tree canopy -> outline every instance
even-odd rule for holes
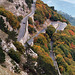
[[[53,34],[56,30],[52,25],[51,25],[47,27],[46,32],[49,36],[51,38]]]

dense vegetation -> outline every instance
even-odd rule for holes
[[[58,21],[67,22],[68,24],[68,22],[65,18],[58,14],[57,13],[54,9],[50,8],[48,5],[43,3],[43,1],[39,0],[37,0],[36,5],[36,9],[34,17],[35,21],[37,21],[41,24],[43,24],[47,18],[48,19],[49,19],[53,21]]]
[[[21,54],[17,51],[12,50],[14,49],[10,49],[8,53],[9,56],[18,63],[20,63],[21,59]]]
[[[64,75],[75,75],[75,27],[68,25],[64,31],[59,31],[61,32],[53,33],[55,32],[55,28],[51,25],[48,27],[47,28],[46,33],[39,34],[37,38],[36,36],[34,39],[34,45],[35,46],[31,47],[34,51],[34,52],[38,54],[38,58],[34,60],[32,57],[27,55],[27,61],[23,66],[24,70],[30,70],[28,71],[32,73],[29,75],[58,75],[57,70],[56,72],[54,65],[53,67],[53,62],[50,56],[50,53],[49,52],[51,48],[50,46],[50,42],[52,39],[54,43],[53,44],[53,51],[54,51],[56,55],[56,59],[61,73]],[[57,20],[68,23],[68,21],[60,15],[58,14],[57,13],[54,9],[55,8],[49,7],[41,1],[39,0],[37,0],[36,5],[36,9],[34,17],[35,18],[36,26],[38,27],[39,24],[43,24],[46,19],[49,19],[53,21],[59,21]],[[8,31],[8,30],[5,26],[5,25],[4,21],[2,17],[0,17],[0,29],[8,34],[9,36],[7,40],[11,39],[15,41],[14,44],[17,49],[17,51],[16,51],[12,49],[9,50],[8,55],[14,60],[18,63],[20,63],[21,59],[21,54],[24,54],[25,53],[25,49],[23,45],[22,47],[22,44],[16,41],[16,38],[17,34],[13,31]],[[9,22],[11,26],[15,29],[19,27],[19,21],[20,23],[23,17],[21,16],[16,17],[11,13],[3,8],[0,7],[0,15],[2,15],[6,17]],[[35,31],[32,20],[29,16],[28,23],[29,21],[29,25],[28,30],[30,34],[31,32],[31,34],[35,32]],[[2,47],[0,47],[0,64],[4,62],[5,60],[5,55],[2,49]],[[27,3],[29,8],[31,8],[31,3],[33,3],[33,0],[26,0],[26,4]],[[34,61],[37,61],[38,62],[37,67],[33,66],[35,65]],[[8,0],[11,1],[13,0]],[[36,72],[35,70],[36,68]]]
[[[18,16],[17,18],[20,23],[23,18],[23,16]]]
[[[18,28],[19,26],[19,21],[18,21],[16,16],[11,13],[11,12],[6,10],[2,7],[0,7],[0,15],[5,16],[7,20],[14,29]]]
[[[64,31],[59,32],[59,31],[53,35],[53,39],[54,43],[53,45],[53,49],[56,55],[56,59],[58,63],[59,67],[60,70],[63,75],[75,75],[75,27],[73,26],[68,25]]]
[[[6,26],[4,22],[4,20],[1,16],[0,19],[0,28],[1,30],[9,35],[7,40],[11,39],[15,41],[16,41],[17,38],[16,37],[17,35],[15,31],[9,31],[8,28],[4,27]]]
[[[19,52],[23,54],[25,52],[25,48],[24,47],[20,42],[17,41],[13,43]]]
[[[53,34],[56,30],[52,25],[51,25],[47,27],[46,32],[49,36],[51,38]]]
[[[5,32],[7,33],[8,31],[6,27],[5,26],[4,20],[1,16],[0,19],[0,29]]]
[[[5,53],[4,53],[2,48],[1,45],[2,40],[0,38],[0,64],[4,63],[5,59]]]
[[[33,4],[33,0],[25,0],[25,1],[27,4],[30,10],[31,6],[32,2]]]
[[[35,31],[36,33],[36,31],[33,25],[33,21],[31,17],[28,18],[28,22],[29,26],[28,24],[28,30],[30,34],[33,34]]]
[[[40,75],[55,75],[53,74],[57,75],[57,71],[55,69],[53,65],[53,62],[51,58],[50,57],[49,53],[50,47],[50,43],[49,45],[50,41],[49,36],[46,34],[39,34],[38,37],[37,36],[34,40],[34,44],[33,49],[38,55],[38,60],[37,58],[38,65],[37,70],[39,74]]]
[[[31,17],[28,18],[28,23],[32,25],[33,25],[33,21]]]
[[[1,46],[0,47],[0,64],[3,63],[4,63],[5,59],[5,55]]]

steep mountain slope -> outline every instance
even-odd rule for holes
[[[3,6],[5,9],[10,11],[14,14],[18,16],[21,15],[26,16],[24,15],[28,15],[26,14],[30,11],[29,10],[25,1],[26,0],[0,0],[0,6]]]
[[[68,21],[63,17],[56,12],[56,10],[55,10],[47,5],[48,4],[43,3],[43,1],[39,0],[37,0],[36,5],[36,9],[34,17],[34,20],[40,22],[38,23],[43,24],[47,18],[48,19],[49,19],[53,21],[60,21],[68,23]]]
[[[0,75],[18,75],[14,73],[13,73],[6,69],[1,66],[0,67]]]
[[[15,15],[14,16],[12,12],[11,14],[11,12],[6,10],[5,8],[1,7],[0,8],[0,15],[4,16],[5,18],[6,16],[6,21],[8,21],[12,28],[13,26],[14,29],[19,28],[19,22],[16,16]]]
[[[57,58],[53,60],[56,61],[56,59],[61,73],[65,75],[66,74],[70,75],[74,75],[75,74],[73,69],[71,68],[74,68],[75,64],[74,60],[75,58],[74,53],[75,55],[74,47],[75,49],[74,40],[74,36],[75,28],[69,25],[67,26],[68,23],[69,23],[65,18],[58,14],[54,8],[50,7],[46,4],[44,4],[41,0],[37,0],[36,5],[36,12],[35,9],[35,2],[34,2],[31,0],[26,0],[26,3],[25,0],[0,0],[0,6],[1,4],[0,11],[0,32],[2,33],[0,36],[0,69],[1,73],[5,73],[5,75],[8,74],[5,72],[7,72],[11,75],[17,75],[15,74],[22,75],[58,75],[57,69],[56,69],[50,56],[50,52],[51,48],[50,43],[53,39],[54,43],[53,44],[53,49],[55,53],[56,57]],[[48,27],[46,25],[46,28],[42,30],[40,28],[40,32],[38,33],[30,39],[30,41],[33,40],[31,43],[31,44],[32,45],[28,44],[28,40],[25,44],[24,42],[25,46],[21,45],[23,44],[17,41],[17,35],[19,31],[19,27],[20,29],[22,27],[20,34],[21,34],[21,38],[23,36],[28,34],[28,29],[30,34],[30,35],[35,32],[38,28],[39,27],[43,28],[43,23],[47,21],[45,20],[49,20],[49,22],[52,21],[48,24],[52,24],[52,22],[55,27],[56,25],[55,29],[52,25]],[[62,26],[63,28],[61,32],[57,31],[56,30],[58,27],[59,29],[59,31]],[[29,8],[30,8],[32,9],[31,13],[28,14],[29,10],[30,12]],[[20,39],[24,39],[27,40],[28,36],[25,37]],[[62,48],[60,45],[61,44],[66,47]],[[28,15],[24,18],[22,18],[26,15]],[[57,49],[58,46],[61,49]],[[26,31],[27,29],[27,34],[26,34],[25,30]],[[22,23],[20,27],[20,22]],[[32,4],[32,8],[31,8],[31,4]],[[66,29],[65,29],[66,25],[67,27]],[[55,31],[58,33],[54,33]],[[58,26],[57,25],[56,23],[58,23]],[[33,15],[33,13],[34,14],[34,18]],[[24,30],[24,31],[22,30],[23,28]],[[63,31],[64,29],[66,30],[64,31]],[[73,64],[71,64],[72,61]],[[11,73],[9,72],[10,70],[11,72]],[[65,22],[67,23],[62,23]],[[28,25],[29,22],[29,27]],[[66,61],[69,60],[68,62]],[[27,5],[28,3],[28,7]],[[9,10],[11,11],[8,11]],[[35,12],[35,15],[34,13]],[[19,15],[21,16],[18,16]],[[21,21],[22,19],[22,22]],[[43,32],[45,33],[42,33]],[[43,34],[40,34],[41,33]],[[5,36],[7,37],[4,37]],[[59,55],[60,54],[62,55]],[[71,59],[71,62],[70,61]],[[72,69],[69,69],[70,68]],[[2,71],[3,70],[5,71]]]
[[[71,25],[75,26],[75,18],[71,16],[66,13],[59,11],[57,12],[60,14],[68,20],[71,24]]]
[[[53,45],[53,49],[56,55],[56,59],[58,63],[59,67],[60,70],[63,75],[67,75],[65,74],[70,75],[75,75],[75,27],[70,25],[68,25],[65,29],[64,31],[58,32],[53,35],[53,41],[54,41]]]
[[[1,64],[0,69],[0,74],[3,75],[9,75],[7,74],[14,75],[27,75],[26,71],[29,69],[24,70],[23,65],[27,61],[27,57],[28,57],[25,50],[24,46],[22,46],[22,44],[18,42],[16,42],[17,38],[17,35],[20,27],[20,23],[24,16],[26,16],[29,12],[30,11],[26,3],[25,4],[25,0],[0,0],[0,34],[1,32],[0,37],[0,66]]]

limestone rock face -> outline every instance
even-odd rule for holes
[[[0,6],[2,6],[6,9],[12,12],[13,14],[18,16],[21,15],[25,16],[26,15],[29,13],[29,10],[27,5],[25,1],[26,0],[13,0],[13,2],[11,2],[8,0],[0,0]]]
[[[6,1],[8,0],[0,0],[0,4]]]

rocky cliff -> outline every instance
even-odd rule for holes
[[[14,14],[18,16],[21,15],[25,16],[25,14],[26,16],[29,11],[28,7],[25,1],[26,0],[0,0],[0,6],[2,6],[6,9],[10,11]]]

